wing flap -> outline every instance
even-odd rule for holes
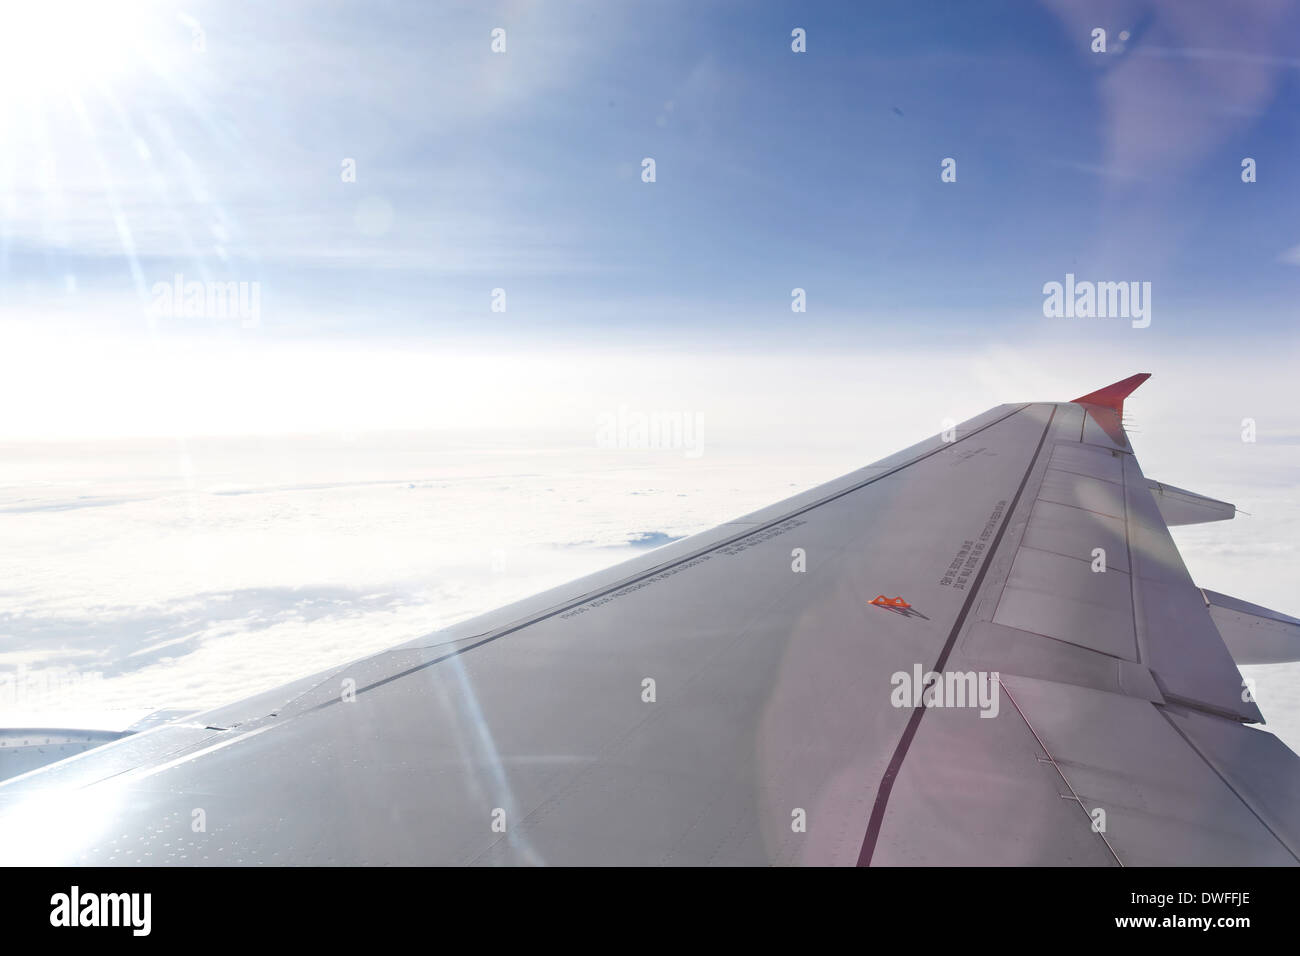
[[[1082,811],[1077,825],[1092,833],[1095,810],[1105,811],[1105,830],[1094,833],[1094,839],[1104,838],[1124,865],[1166,864],[1174,853],[1184,865],[1295,865],[1297,860],[1277,837],[1165,719],[1160,708],[1147,701],[1088,688],[1016,676],[1003,679],[1015,708],[1040,742],[1049,764],[1041,772],[1058,774],[1077,797]],[[1245,734],[1257,732],[1237,725]]]
[[[1236,663],[1240,665],[1271,664],[1300,661],[1300,620],[1282,613],[1207,589],[1201,589],[1212,620]]]
[[[1242,679],[1195,586],[1162,519],[1135,458],[1125,457],[1126,494],[1130,558],[1133,568],[1137,633],[1142,660],[1149,665],[1166,695],[1239,720],[1263,723],[1263,718],[1255,703],[1245,694]]]
[[[1229,520],[1235,517],[1237,510],[1233,504],[1204,496],[1148,478],[1147,483],[1166,525],[1175,526]]]
[[[1198,752],[1277,840],[1284,844],[1293,858],[1300,859],[1300,759],[1272,734],[1231,721],[1172,706],[1164,712],[1168,720]]]

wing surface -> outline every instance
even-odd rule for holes
[[[154,728],[0,784],[0,862],[113,864],[1009,864],[1296,863],[1300,847],[1300,761],[1272,735],[1248,725],[1262,719],[1180,558],[1126,437],[1115,389],[1093,402],[1002,405],[940,436],[794,498],[464,624],[236,704]]]

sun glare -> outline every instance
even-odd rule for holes
[[[151,0],[9,0],[0,16],[0,103],[15,101],[54,90],[75,90],[91,85],[107,86],[136,66],[151,27],[157,23],[157,4]]]

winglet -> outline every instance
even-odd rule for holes
[[[1139,373],[1078,398],[1071,400],[1075,403],[1090,404],[1113,409],[1117,412],[1122,414],[1123,406],[1123,400],[1150,377],[1150,373]]]

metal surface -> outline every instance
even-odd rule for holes
[[[1202,590],[1210,615],[1236,663],[1246,665],[1284,663],[1300,661],[1300,620],[1273,610],[1206,589]]]
[[[1300,849],[1300,761],[1273,738],[1240,722],[1261,719],[1179,558],[1112,408],[1043,403],[1000,407],[959,427],[952,443],[935,438],[822,487],[519,604],[249,700],[150,730],[0,785],[0,859],[9,862],[120,864],[923,864],[1295,863]],[[990,673],[998,707],[898,705],[896,676],[928,671]],[[871,605],[877,595],[904,597],[908,608]],[[1106,571],[1095,571],[1094,548],[1106,550]]]
[[[1168,526],[1194,524],[1233,519],[1236,514],[1236,508],[1233,504],[1204,496],[1154,480],[1148,479],[1148,486],[1151,490],[1163,519]]]

